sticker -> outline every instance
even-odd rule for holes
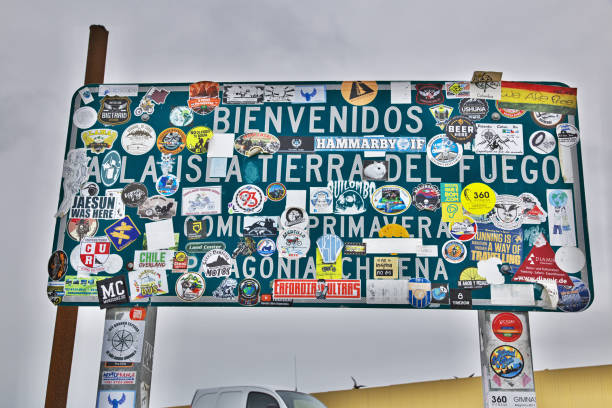
[[[93,297],[97,297],[97,287],[96,282],[100,280],[106,279],[106,277],[95,277],[85,276],[87,277],[80,276],[82,277],[67,276],[65,280],[65,296]]]
[[[153,296],[167,294],[168,292],[168,285],[166,271],[160,268],[144,268],[146,269],[135,270],[128,273],[130,288],[130,301],[140,301],[145,300]]]
[[[326,85],[296,85],[295,90],[295,95],[291,103],[301,104],[302,103],[326,103]]]
[[[106,237],[86,237],[81,241],[80,248],[80,260],[83,265],[89,268],[93,268],[104,264],[108,258],[110,253],[110,240]]]
[[[513,342],[517,340],[521,337],[523,330],[523,326],[519,317],[512,313],[504,312],[496,315],[491,325],[492,331],[497,338],[503,342]]]
[[[442,222],[461,222],[463,219],[463,208],[461,203],[454,203],[442,203],[441,206],[442,218]]]
[[[505,273],[513,274],[521,264],[523,249],[523,244],[522,229],[517,229],[508,231],[497,228],[491,225],[481,224],[478,227],[478,231],[475,237],[470,244],[470,261],[481,261],[495,258],[499,260],[501,264],[505,264]]]
[[[558,308],[565,312],[579,312],[587,308],[590,302],[591,298],[590,292],[588,287],[581,279],[572,276],[571,279],[573,286],[569,286],[559,285],[558,288],[559,297]]]
[[[128,408],[132,408],[136,407],[136,390],[129,390],[114,389],[110,390],[98,390],[98,398],[97,402],[96,407]]]
[[[451,140],[444,134],[440,134],[433,137],[427,144],[427,156],[430,161],[436,165],[442,167],[449,167],[454,165],[460,161],[463,154],[463,147],[458,143]]]
[[[472,240],[475,236],[478,228],[476,222],[468,216],[464,215],[462,217],[462,221],[457,221],[450,223],[449,227],[451,236],[455,239],[462,241],[468,241]]]
[[[464,81],[457,81],[453,82],[445,82],[446,97],[449,99],[466,98],[470,98],[470,82]]]
[[[345,242],[344,245],[343,249],[343,253],[345,256],[350,255],[366,255],[366,244],[364,243],[350,242]]]
[[[462,99],[459,104],[459,110],[461,115],[469,118],[474,121],[478,121],[484,119],[487,115],[489,111],[489,106],[487,100],[481,99],[470,98],[468,99]]]
[[[494,207],[496,203],[496,194],[487,184],[481,183],[471,183],[463,189],[461,196],[461,201],[463,208],[467,210],[470,213],[476,215],[481,215],[489,213]]]
[[[386,181],[388,178],[388,172],[389,162],[386,160],[363,160],[363,179],[370,181]]]
[[[563,119],[564,115],[563,114],[546,112],[531,112],[531,116],[534,122],[540,126],[546,128],[556,128],[557,125],[560,124]]]
[[[123,274],[122,275],[114,276],[107,279],[100,280],[96,282],[97,286],[98,298],[99,304],[101,309],[107,308],[116,305],[127,303],[129,302],[128,291],[128,286],[126,278]]]
[[[112,243],[116,250],[120,251],[124,249],[140,237],[140,232],[134,223],[128,215],[122,219],[118,220],[105,229],[105,233]]]
[[[514,347],[507,345],[502,345],[495,348],[492,352],[490,358],[490,365],[494,373],[503,378],[509,379],[517,377],[523,370],[524,366],[524,360],[520,351]]]
[[[243,233],[244,236],[253,237],[274,237],[278,235],[279,221],[279,216],[244,216]]]
[[[381,228],[378,232],[379,237],[384,238],[409,238],[410,236],[407,230],[402,226],[398,224],[387,224]]]
[[[440,183],[441,193],[441,202],[460,202],[461,183]]]
[[[226,246],[224,242],[216,242],[195,242],[189,243],[185,246],[185,250],[190,253],[206,253],[214,249],[220,249],[225,250]]]
[[[277,249],[279,257],[292,259],[305,257],[310,247],[310,240],[306,231],[298,229],[289,229],[281,231],[277,240]]]
[[[458,289],[450,288],[450,305],[451,309],[472,309],[472,294],[470,289]]]
[[[99,193],[99,187],[96,183],[92,182],[86,182],[80,190],[80,194],[85,197],[97,196]]]
[[[473,149],[475,153],[484,154],[522,155],[524,153],[523,140],[522,125],[518,124],[479,124],[476,136],[473,143]]]
[[[238,281],[232,278],[226,277],[212,293],[213,297],[220,299],[225,299],[234,300],[236,297],[235,290],[238,285]]]
[[[353,105],[362,106],[368,104],[374,100],[378,91],[378,84],[374,81],[344,81],[341,86],[341,93],[345,101]]]
[[[374,257],[374,279],[398,279],[398,267],[399,257]]]
[[[382,280],[366,279],[366,303],[371,304],[408,304],[408,280]]]
[[[249,237],[242,237],[239,242],[237,246],[232,253],[232,259],[236,259],[239,255],[248,256],[252,255],[256,250],[256,245],[253,239]]]
[[[499,101],[495,101],[495,106],[498,112],[503,116],[507,118],[514,119],[516,119],[522,117],[526,112],[526,110],[515,109],[509,108],[504,108],[499,105]]]
[[[391,104],[412,104],[411,95],[412,89],[412,85],[410,81],[391,81],[390,84],[391,100]]]
[[[329,214],[333,213],[333,197],[332,193],[330,189],[326,187],[310,187],[310,212],[314,214]]]
[[[440,189],[436,186],[432,184],[426,183],[428,184],[421,184],[415,187],[412,193],[413,205],[420,211],[424,210],[431,211],[435,211],[440,208],[441,200],[441,196]]]
[[[408,300],[411,305],[416,308],[424,308],[428,306],[431,302],[431,282],[425,278],[419,277],[417,278],[411,278],[408,282]]]
[[[576,246],[576,242],[574,218],[573,201],[572,190],[568,189],[547,189],[547,205],[549,220],[549,230],[550,244],[554,246]]]
[[[283,102],[290,102],[294,99],[295,93],[295,85],[265,85],[264,90],[264,102],[278,103]]]
[[[80,242],[83,238],[88,237],[94,236],[98,230],[99,223],[96,219],[88,218],[84,219],[76,218],[71,218],[68,223],[67,228],[68,235],[74,240]]]
[[[200,81],[189,85],[189,98],[187,102],[189,107],[197,114],[202,115],[206,115],[212,112],[220,104],[219,91],[219,85],[217,82],[205,81]]]
[[[522,208],[523,214],[523,224],[539,224],[545,222],[547,217],[547,212],[543,210],[543,209],[539,201],[533,194],[529,193],[523,193],[518,197],[521,201]]]
[[[148,195],[148,190],[144,184],[134,182],[129,184],[124,187],[121,194],[121,198],[124,204],[129,207],[139,207],[147,199]]]
[[[273,298],[278,299],[361,299],[361,280],[357,279],[326,280],[322,279],[275,279],[273,285]]]
[[[50,257],[48,263],[48,272],[50,280],[56,281],[62,279],[65,274],[67,270],[68,264],[68,259],[67,255],[64,251],[60,250],[55,250]]]
[[[365,212],[365,200],[373,193],[376,188],[376,184],[374,182],[362,181],[329,181],[327,187],[332,191],[334,198],[334,214],[347,215],[357,214]]]
[[[436,126],[443,130],[446,124],[449,120],[452,113],[454,109],[452,107],[440,104],[429,108],[430,111],[434,118],[436,122]]]
[[[431,303],[438,304],[449,304],[449,293],[448,284],[436,283],[431,283]]]
[[[460,275],[457,283],[460,288],[469,289],[479,289],[485,287],[489,285],[485,277],[484,277],[479,274],[478,268],[474,267],[468,267],[463,270]]]
[[[136,384],[136,371],[102,371],[101,385],[132,385]],[[107,391],[113,393],[113,394],[118,391],[113,390]],[[99,405],[99,407],[104,407],[104,405]],[[113,407],[111,402],[110,407]]]
[[[371,205],[380,213],[387,215],[397,215],[402,213],[409,208],[412,200],[409,192],[401,186],[393,185],[387,185],[379,188],[373,192],[370,198]]]
[[[272,255],[273,255],[276,250],[276,245],[274,241],[269,238],[265,238],[260,240],[257,244],[257,251],[261,256],[268,257]]]
[[[491,219],[492,223],[497,227],[504,230],[513,230],[520,227],[523,223],[524,215],[522,205],[522,200],[518,197],[510,195],[502,194],[496,196],[496,201]]]
[[[172,125],[177,126],[184,127],[189,125],[193,122],[194,116],[193,111],[189,107],[185,106],[177,106],[172,109],[169,116],[169,120]]]
[[[81,129],[87,129],[93,126],[97,121],[97,112],[92,107],[86,106],[77,109],[73,115],[73,121],[74,125]]]
[[[207,237],[207,233],[206,224],[205,220],[197,220],[192,217],[188,217],[184,223],[184,229],[185,235],[188,240],[196,240],[203,239]]]
[[[500,105],[507,108],[526,109],[531,111],[544,112],[551,112],[565,114],[575,114],[577,106],[577,89],[563,86],[544,85],[538,84],[519,82],[508,82],[504,80]]]
[[[182,188],[182,208],[181,215],[185,216],[192,215],[198,215],[221,214],[221,186],[211,186],[205,187]]]
[[[278,151],[280,153],[299,153],[314,152],[314,137],[284,136],[279,136],[280,147]]]
[[[535,132],[531,135],[529,140],[529,144],[532,150],[539,154],[548,154],[552,152],[556,147],[556,139],[551,133],[547,131],[540,130]]]
[[[129,97],[115,96],[105,96],[100,103],[100,109],[98,112],[98,121],[106,125],[110,125],[110,126],[123,124],[128,122],[131,117],[130,105],[131,101]]]
[[[555,255],[555,262],[559,267],[562,270],[568,273],[576,273],[580,271],[584,268],[586,264],[586,260],[584,252],[580,248],[568,246],[563,246],[558,249]]]
[[[84,104],[88,104],[94,101],[94,99],[90,90],[88,87],[84,87],[78,91]]]
[[[477,128],[474,122],[468,118],[464,116],[457,116],[450,119],[444,128],[447,138],[457,143],[464,144],[472,141],[476,135]]]
[[[113,320],[107,319],[105,323],[101,361],[106,362],[128,362],[137,363],[141,362],[143,339],[144,341],[145,321]]]
[[[176,282],[175,289],[177,295],[181,300],[186,301],[194,301],[198,299],[202,296],[204,292],[206,287],[204,278],[197,273],[192,272],[188,272],[183,274],[178,278]]]
[[[558,140],[560,145],[568,147],[572,147],[576,145],[579,141],[579,130],[573,125],[568,123],[564,123],[556,126],[556,132]]]
[[[330,262],[325,262],[321,253],[317,247],[316,252],[316,277],[318,280],[339,279],[343,279],[342,270],[343,263],[342,260],[342,256],[340,255],[335,259]]]
[[[315,151],[353,151],[357,152],[376,151],[412,153],[425,152],[426,138],[422,137],[368,136],[315,136]]]
[[[134,111],[135,116],[139,116],[150,115],[154,113],[155,105],[164,104],[166,99],[170,92],[164,88],[151,87],[140,100],[139,104]]]
[[[105,152],[107,149],[111,149],[114,143],[118,136],[118,132],[114,130],[108,129],[93,129],[81,132],[81,138],[85,147],[91,152],[97,154]]]
[[[177,154],[181,152],[185,147],[186,143],[186,135],[181,129],[177,128],[167,128],[158,135],[157,142],[157,146],[159,150],[163,153],[168,154]]]
[[[235,140],[234,147],[237,152],[247,157],[251,157],[257,154],[273,154],[279,151],[280,145],[279,139],[269,133],[257,132],[252,133],[247,133],[240,136]]]
[[[442,84],[415,84],[416,92],[416,103],[420,104],[429,105],[433,105],[440,104],[444,102],[444,94],[442,91]]]
[[[47,295],[52,304],[58,306],[61,302],[65,294],[65,282],[48,282],[47,287]]]
[[[174,251],[170,250],[158,250],[154,251],[136,250],[134,253],[134,269],[154,268],[169,269],[173,269]]]
[[[502,72],[482,71],[474,71],[471,83],[470,92],[470,98],[493,99],[497,100],[501,99],[501,90],[502,86],[501,81]]]
[[[168,196],[172,195],[178,191],[179,185],[179,181],[177,177],[171,174],[169,174],[160,176],[156,183],[156,189],[158,193],[164,196]]]
[[[252,306],[258,304],[260,299],[259,298],[261,287],[260,283],[256,279],[248,278],[241,281],[238,288],[238,300],[239,304],[247,306]]]
[[[337,236],[333,234],[325,234],[316,240],[317,247],[320,253],[322,258],[322,262],[327,263],[332,263],[336,261],[338,257],[341,253],[344,245],[343,241]]]
[[[286,194],[286,190],[285,186],[281,183],[277,182],[278,183],[272,183],[266,187],[266,194],[267,196],[270,200],[275,202],[280,201],[285,198]]]
[[[114,85],[100,84],[98,90],[98,96],[102,97],[107,96],[138,96],[138,85],[132,85],[120,84]]]
[[[223,104],[262,104],[264,100],[264,84],[223,84],[223,99],[222,97]]]
[[[467,254],[467,250],[465,246],[461,241],[455,240],[450,240],[445,243],[442,248],[442,255],[445,260],[450,263],[455,264],[461,263],[466,258]]]
[[[247,214],[258,213],[262,211],[265,201],[265,197],[262,190],[258,187],[251,184],[240,186],[234,193],[232,203],[229,204],[230,209],[230,213],[234,212]]]
[[[207,152],[209,140],[213,137],[213,133],[211,129],[207,127],[203,126],[198,126],[190,129],[186,136],[186,146],[188,150],[192,153],[197,154],[202,154]]]
[[[157,138],[155,130],[150,125],[143,123],[136,123],[127,127],[122,134],[121,141],[122,147],[128,154],[137,155],[143,155],[150,151],[156,143]]]
[[[214,278],[230,276],[232,267],[232,260],[229,254],[225,250],[219,249],[212,249],[206,253],[202,259],[200,271],[205,277]]]
[[[101,165],[102,169],[101,176],[103,184],[107,187],[112,186],[118,179],[120,174],[121,164],[121,157],[117,151],[112,150],[107,153],[102,161]]]
[[[159,195],[147,198],[138,208],[137,213],[139,217],[149,219],[156,221],[168,219],[176,215],[177,207],[176,200]]]
[[[535,244],[531,249],[529,253],[512,278],[512,282],[527,282],[554,281],[559,285],[571,285],[570,277],[556,264],[554,251],[543,235],[540,235]]]

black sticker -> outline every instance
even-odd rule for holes
[[[260,299],[259,298],[261,286],[257,280],[251,278],[247,278],[240,282],[238,290],[239,298],[239,304],[247,306],[252,306],[258,304]]]
[[[147,199],[148,195],[148,190],[144,184],[135,182],[129,184],[124,187],[121,194],[121,198],[124,204],[129,207],[139,207]]]
[[[98,113],[98,121],[106,125],[117,125],[125,123],[129,121],[131,117],[130,103],[131,101],[129,97],[111,96],[105,96],[102,100],[100,109]]]
[[[101,309],[107,308],[116,305],[127,303],[129,302],[128,293],[128,287],[125,275],[119,275],[103,280],[97,281],[97,287],[99,304]]]
[[[286,136],[279,136],[280,146],[278,152],[283,153],[291,153],[310,152],[314,152],[314,137],[308,137]]]
[[[473,121],[468,118],[464,116],[459,116],[451,118],[445,127],[445,132],[448,138],[454,142],[464,144],[472,141],[476,135],[477,130],[476,125]]]
[[[450,307],[454,309],[472,309],[472,295],[471,290],[467,289],[450,289]]]
[[[431,105],[439,104],[444,102],[444,94],[442,88],[442,84],[416,84],[416,102],[420,104]]]
[[[48,270],[49,278],[54,281],[59,280],[64,277],[68,266],[68,259],[67,255],[64,251],[60,250],[56,250],[50,257],[48,264]]]
[[[486,100],[482,99],[466,98],[468,99],[462,99],[459,104],[459,108],[461,115],[465,116],[472,120],[477,121],[482,119],[488,115],[489,109],[488,104]]]
[[[444,304],[449,304],[449,293],[448,284],[442,283],[431,283],[431,303]]]
[[[203,239],[207,237],[207,233],[206,222],[205,220],[201,220],[187,219],[185,222],[185,234],[188,240],[198,240]]]

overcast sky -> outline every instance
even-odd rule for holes
[[[14,2],[3,7],[0,29],[0,164],[3,174],[0,213],[4,217],[0,250],[3,259],[2,374],[0,393],[3,406],[36,407],[43,405],[56,310],[46,298],[46,263],[51,252],[71,94],[83,83],[89,24],[103,24],[110,31],[105,83],[228,81],[388,79],[423,80],[468,79],[476,68],[503,71],[505,80],[560,81],[577,87],[595,295],[594,306],[581,314],[531,313],[534,369],[538,370],[612,363],[610,224],[612,153],[610,145],[610,93],[612,7],[609,1],[576,2],[516,0],[497,7],[490,1],[383,2],[347,1],[232,1],[132,2],[110,0],[91,2]],[[151,398],[153,408],[189,403],[196,388],[236,384],[270,383],[293,387],[293,355],[297,353],[299,389],[308,392],[351,388],[351,374],[361,383],[372,386],[440,379],[479,373],[477,311],[247,309],[177,308],[159,310]],[[95,307],[80,308],[68,407],[95,407],[104,313]]]

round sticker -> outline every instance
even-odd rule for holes
[[[472,120],[465,116],[458,116],[450,119],[445,127],[446,136],[451,140],[458,143],[463,144],[467,143],[472,141],[476,135],[476,124]]]
[[[264,238],[259,241],[257,245],[257,252],[261,255],[265,257],[269,257],[269,256],[273,255],[276,249],[276,245],[274,241],[273,240],[268,238]]]
[[[565,147],[570,147],[574,146],[578,143],[579,139],[579,131],[574,125],[567,123],[559,124],[556,128],[557,137],[560,145],[567,146]]]
[[[175,126],[187,126],[193,122],[194,116],[193,111],[189,107],[185,106],[179,106],[173,108],[170,113],[169,118],[171,124]]]
[[[122,134],[121,141],[122,147],[128,154],[137,155],[142,155],[150,151],[153,147],[155,145],[157,136],[155,130],[150,125],[143,123],[136,123],[127,127]]]
[[[542,112],[531,112],[531,117],[539,126],[547,128],[555,128],[563,119],[563,114],[556,113]]]
[[[280,257],[287,258],[298,258],[305,257],[310,247],[310,240],[306,231],[301,229],[289,229],[281,231],[276,243],[278,253]]]
[[[503,342],[513,342],[520,338],[524,329],[520,318],[512,313],[505,312],[497,315],[492,322],[492,331],[497,338]]]
[[[304,229],[308,228],[308,215],[304,209],[299,207],[287,207],[283,212],[280,220],[282,228],[293,228]]]
[[[384,238],[409,238],[410,236],[406,228],[398,224],[387,224],[381,228],[378,232],[379,237]]]
[[[462,263],[460,262],[464,261],[467,255],[467,250],[465,245],[461,241],[455,240],[450,240],[445,243],[442,248],[442,255],[445,260],[450,263],[455,264]]]
[[[177,128],[167,128],[158,135],[157,142],[157,146],[159,150],[163,153],[168,154],[177,154],[181,152],[184,148],[186,143],[186,135],[181,129]]]
[[[148,190],[146,186],[141,183],[134,182],[129,184],[124,187],[121,194],[121,198],[124,204],[129,207],[139,207],[147,199],[148,195]]]
[[[454,165],[460,161],[463,153],[463,149],[461,145],[451,140],[444,134],[440,134],[433,137],[427,144],[427,155],[429,160],[436,165],[442,167],[449,167]]]
[[[516,109],[506,108],[499,107],[499,104],[497,100],[495,103],[496,108],[501,115],[507,118],[514,119],[522,117],[526,112],[525,110],[520,110]]]
[[[232,202],[230,205],[230,212],[242,213],[249,214],[258,213],[262,211],[265,201],[265,197],[262,190],[258,187],[252,184],[248,184],[240,187],[235,191]]]
[[[422,210],[435,211],[440,208],[441,200],[440,191],[438,187],[431,184],[421,184],[413,189],[412,197],[413,201],[413,205],[420,211]]]
[[[556,139],[549,131],[540,130],[535,132],[530,136],[529,143],[530,146],[533,151],[539,154],[549,154],[555,149],[556,145]]]
[[[450,230],[451,236],[455,239],[462,241],[469,241],[473,239],[477,232],[477,224],[473,219],[468,216],[463,215],[463,221],[459,222],[458,221],[450,223]]]
[[[431,293],[433,298],[433,299],[439,302],[443,301],[448,295],[448,288],[444,285],[440,285],[432,289]]]
[[[395,215],[400,214],[407,210],[411,206],[412,199],[410,194],[407,190],[400,186],[394,185],[390,185],[386,186],[383,186],[375,190],[370,197],[371,204],[377,212],[387,215]]]
[[[373,101],[377,94],[378,90],[378,84],[374,81],[344,81],[341,86],[341,93],[344,99],[350,104],[360,106],[368,104]]]
[[[461,202],[464,208],[470,213],[476,215],[483,215],[489,213],[494,207],[496,203],[496,196],[494,191],[487,184],[481,183],[471,183],[463,189],[461,196]]]
[[[273,183],[267,186],[266,193],[267,197],[272,201],[280,201],[284,198],[286,194],[286,190],[285,186],[281,183]]]
[[[193,301],[198,299],[202,296],[204,292],[206,287],[204,278],[200,274],[192,272],[188,272],[183,274],[177,279],[175,288],[177,296],[184,301]]]
[[[98,230],[99,223],[97,219],[83,219],[73,218],[69,220],[67,228],[68,235],[74,240],[80,242],[83,238],[95,236],[95,235]]]
[[[563,246],[558,249],[555,255],[555,262],[559,268],[568,273],[576,273],[583,269],[586,264],[586,260],[584,252],[580,248],[569,246]]]
[[[487,101],[483,99],[465,98],[460,100],[459,106],[459,110],[462,115],[467,117],[472,120],[477,121],[481,120],[487,115],[489,111],[489,107]]]
[[[81,188],[80,192],[81,196],[86,197],[90,197],[97,196],[99,192],[99,187],[96,183],[92,182],[88,182]]]
[[[74,112],[73,117],[73,121],[74,125],[81,129],[87,129],[93,126],[97,121],[97,112],[92,107],[86,106],[78,109]]]
[[[156,185],[156,188],[159,194],[166,196],[170,196],[174,194],[178,190],[179,186],[179,181],[177,177],[173,175],[169,174],[170,175],[164,175],[158,178]]]
[[[275,136],[268,133],[260,132],[246,133],[242,135],[235,140],[234,145],[236,151],[244,156],[251,157],[257,154],[274,154],[280,149],[280,141]]]
[[[186,146],[189,151],[195,154],[202,154],[207,152],[207,142],[212,138],[213,134],[212,130],[210,128],[203,126],[197,126],[190,129],[186,136]]]
[[[517,377],[522,372],[524,365],[524,360],[522,355],[519,350],[514,347],[507,345],[502,345],[493,350],[490,357],[490,366],[496,374],[503,378],[509,379]]]
[[[67,270],[68,265],[68,261],[67,254],[61,250],[57,250],[52,253],[48,262],[48,273],[50,279],[56,281],[61,279],[65,274]]]
[[[578,278],[570,277],[574,285],[573,287],[558,285],[559,298],[558,307],[561,310],[565,312],[578,312],[586,309],[590,301],[590,292],[586,284]]]
[[[255,305],[259,303],[259,296],[261,288],[260,283],[256,280],[251,278],[247,278],[240,282],[238,289],[238,301],[241,305],[250,306]]]
[[[200,271],[204,276],[212,278],[226,277],[231,274],[232,264],[232,260],[229,254],[225,250],[219,249],[212,249],[207,252],[202,259]]]

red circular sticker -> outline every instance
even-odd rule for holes
[[[515,315],[511,313],[505,312],[497,315],[492,322],[492,331],[498,339],[504,342],[513,342],[518,339],[519,339],[523,331],[523,326],[521,320]]]

